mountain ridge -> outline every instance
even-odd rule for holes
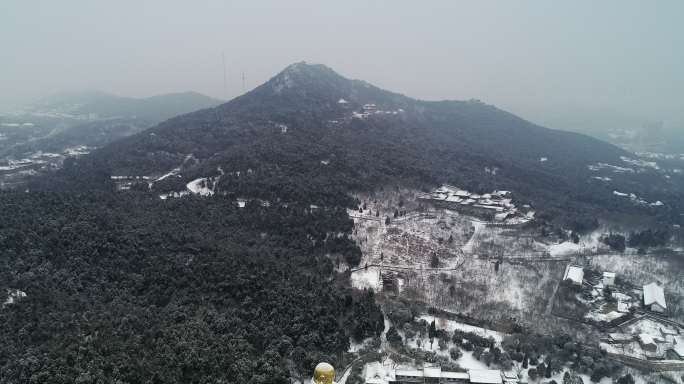
[[[243,174],[251,168],[255,177],[224,177],[216,186],[223,194],[252,196],[272,201],[307,201],[318,205],[345,200],[343,196],[354,190],[372,190],[386,185],[405,184],[419,189],[445,182],[461,185],[475,191],[498,189],[515,190],[523,200],[558,218],[574,208],[586,220],[590,220],[595,208],[633,211],[631,203],[617,200],[612,191],[627,190],[651,200],[672,201],[673,207],[655,212],[649,208],[637,209],[656,215],[676,213],[677,199],[670,182],[655,174],[640,174],[637,178],[650,180],[646,185],[630,175],[614,175],[610,186],[593,179],[592,164],[620,164],[632,154],[611,144],[580,134],[544,128],[496,107],[474,100],[423,101],[380,89],[363,81],[346,79],[328,67],[300,62],[289,66],[266,82],[247,93],[219,106],[175,117],[141,133],[114,143],[83,160],[101,175],[160,175],[179,167],[182,181],[188,182],[197,177],[215,177],[219,169]],[[162,184],[152,186],[152,192],[169,192],[182,187],[182,183]],[[184,160],[189,156],[196,160],[189,163]]]
[[[174,109],[181,105],[186,105],[182,110],[187,112],[220,104],[223,101],[192,91],[177,92],[154,95],[147,97],[135,97],[121,96],[98,90],[91,91],[69,92],[56,93],[38,100],[28,105],[25,109],[30,112],[54,111],[76,115],[88,115],[93,114],[100,118],[125,117],[137,117],[162,121],[175,116]]]

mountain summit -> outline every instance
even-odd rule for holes
[[[394,104],[395,106],[406,106],[411,99],[404,96],[383,90],[361,80],[350,80],[340,75],[332,69],[322,64],[308,64],[304,62],[298,62],[290,65],[265,83],[246,94],[225,105],[229,111],[231,107],[243,108],[253,103],[261,105],[265,103],[281,108],[290,106],[294,108],[320,112],[333,110],[337,108],[340,100],[357,105],[362,105],[368,103]]]
[[[211,193],[232,196],[245,196],[271,201],[324,205],[350,204],[349,192],[398,185],[427,189],[441,183],[451,183],[474,191],[513,190],[520,199],[552,217],[564,217],[570,221],[595,220],[596,209],[675,216],[681,200],[672,183],[654,170],[615,173],[623,168],[633,155],[612,145],[583,135],[544,128],[490,105],[477,101],[421,101],[380,89],[363,81],[346,79],[324,65],[312,65],[301,62],[289,66],[265,83],[250,92],[222,105],[170,119],[153,128],[115,143],[73,164],[79,174],[144,176],[152,180],[173,172],[174,178],[167,177],[144,187],[155,193],[179,193],[194,179],[212,180]],[[624,190],[651,201],[668,201],[664,208],[640,207],[613,193]]]

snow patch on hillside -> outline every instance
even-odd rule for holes
[[[471,222],[474,228],[474,230],[473,234],[468,241],[462,248],[462,251],[466,253],[472,253],[473,251],[474,244],[477,237],[482,229],[484,229],[486,225],[485,223],[478,220],[472,220]]]
[[[211,183],[207,178],[198,178],[188,183],[186,186],[189,191],[194,194],[202,196],[211,196],[214,194],[214,190],[210,187]]]
[[[169,177],[178,175],[180,172],[180,167],[176,167],[178,168],[175,168],[169,172],[161,176],[155,180],[153,181],[156,182],[161,181]]]
[[[381,282],[378,269],[374,267],[370,267],[368,268],[355,271],[351,274],[351,282],[353,287],[359,289],[372,289],[377,292],[381,289]]]
[[[581,249],[580,245],[569,241],[561,243],[552,245],[548,247],[550,255],[556,257],[566,256],[578,253]]]
[[[486,338],[492,337],[497,343],[501,343],[506,334],[496,331],[455,321],[424,314],[424,315],[419,316],[418,320],[425,320],[428,324],[435,320],[436,329],[441,329],[452,333],[456,330],[473,333]]]
[[[7,294],[8,296],[4,303],[3,302],[3,306],[13,304],[15,303],[22,298],[26,297],[27,295],[26,293],[20,290],[16,289],[14,290],[7,290]]]

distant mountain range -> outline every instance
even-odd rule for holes
[[[161,180],[150,187],[153,193],[167,193],[182,190],[188,182],[202,177],[212,181],[213,192],[234,196],[247,196],[275,202],[305,202],[318,205],[335,204],[348,198],[350,191],[383,188],[401,184],[425,189],[443,182],[459,185],[474,191],[511,190],[523,201],[538,209],[541,217],[580,227],[604,213],[636,213],[680,220],[681,176],[672,177],[653,167],[631,165],[636,160],[633,154],[608,143],[580,134],[544,128],[490,105],[477,101],[422,101],[380,89],[363,81],[346,79],[325,66],[296,63],[252,91],[227,103],[170,119],[150,129],[115,142],[74,163],[64,174],[78,175],[79,182],[107,183],[106,177],[120,175],[158,177],[173,171],[174,177]],[[642,200],[626,199],[614,191],[638,196]],[[655,207],[643,202],[664,202]]]
[[[11,115],[0,117],[1,128],[7,139],[0,142],[0,155],[20,157],[37,151],[50,152],[60,152],[69,147],[80,146],[99,147],[118,139],[139,132],[174,116],[218,105],[221,101],[207,96],[192,92],[175,93],[142,98],[123,97],[97,91],[55,94],[32,103]],[[23,130],[13,129],[21,123]]]
[[[98,118],[136,118],[144,120],[157,121],[165,120],[177,115],[220,104],[222,101],[194,92],[184,92],[159,95],[143,98],[124,97],[98,91],[87,91],[89,92],[65,93],[59,93],[39,100],[26,107],[26,111],[44,113],[52,112],[67,115],[71,115],[93,119]]]

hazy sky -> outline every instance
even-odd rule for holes
[[[247,88],[258,85],[292,62],[304,60],[328,65],[345,76],[362,79],[391,90],[426,99],[481,99],[534,120],[552,114],[576,109],[609,110],[619,114],[666,121],[684,121],[684,1],[512,1],[317,1],[274,0],[270,1],[78,0],[55,1],[1,0],[0,5],[0,107],[59,91],[97,89],[133,97],[188,90],[228,99],[242,93],[241,73],[245,71]],[[228,68],[228,88],[224,91],[222,53]]]

